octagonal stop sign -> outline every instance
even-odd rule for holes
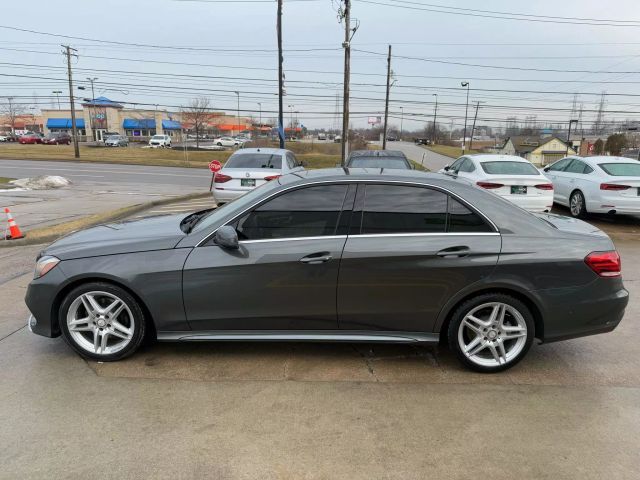
[[[209,168],[212,173],[216,173],[221,170],[222,166],[222,165],[219,160],[214,160],[209,163]]]

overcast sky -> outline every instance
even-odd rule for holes
[[[637,1],[548,1],[526,2],[500,1],[473,2],[469,0],[441,3],[450,7],[546,16],[551,18],[529,17],[530,22],[488,17],[505,15],[447,9],[451,14],[427,10],[446,10],[424,0],[353,0],[352,15],[360,24],[352,43],[352,124],[364,128],[368,117],[383,114],[387,44],[393,45],[392,66],[396,78],[391,95],[392,124],[399,126],[402,106],[405,129],[422,128],[433,116],[435,93],[439,96],[438,121],[458,128],[464,123],[465,93],[459,81],[470,80],[470,104],[481,101],[478,124],[504,127],[505,117],[535,115],[540,123],[569,121],[574,92],[581,92],[577,104],[584,103],[583,121],[592,123],[600,92],[640,95],[638,73],[614,73],[640,71],[640,22]],[[23,102],[49,108],[56,103],[51,91],[68,89],[60,43],[68,43],[78,49],[79,57],[73,64],[77,85],[89,85],[85,77],[98,77],[95,93],[122,102],[155,105],[175,111],[197,96],[207,96],[214,108],[235,112],[237,105],[235,90],[240,91],[241,113],[258,117],[261,102],[263,120],[277,116],[276,2],[197,2],[162,0],[59,1],[31,0],[27,9],[19,2],[4,2],[0,25],[85,39],[65,38],[0,28],[0,97],[13,96]],[[285,117],[288,124],[291,110],[305,126],[330,128],[341,124],[335,103],[341,103],[343,58],[343,26],[337,21],[338,0],[285,1],[283,21],[286,83]],[[607,96],[607,121],[639,117],[639,96]],[[617,25],[584,25],[586,19],[554,24],[560,17],[607,19]],[[562,70],[589,70],[609,73],[566,72]],[[439,62],[457,62],[477,65],[469,66]],[[531,71],[526,69],[560,70],[554,71]],[[91,94],[77,91],[79,97]]]

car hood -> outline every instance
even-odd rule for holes
[[[105,255],[168,249],[174,248],[178,242],[187,235],[180,229],[180,222],[187,214],[165,215],[134,221],[127,221],[100,225],[70,234],[58,240],[46,248],[41,254],[45,255],[52,255],[62,260]]]

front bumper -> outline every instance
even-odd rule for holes
[[[25,298],[25,302],[31,314],[28,325],[29,329],[32,333],[48,337],[57,337],[61,334],[58,323],[58,314],[57,310],[59,306],[56,301],[59,292],[62,285],[64,285],[66,278],[61,269],[57,266],[41,278],[32,280],[28,286]]]

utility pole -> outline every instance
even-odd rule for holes
[[[567,135],[566,149],[565,156],[569,156],[569,147],[571,143],[570,137],[571,133],[571,127],[573,123],[575,123],[577,129],[578,122],[579,121],[575,119],[571,119],[569,122],[568,134]]]
[[[257,103],[259,106],[259,123],[261,129],[262,127],[262,112],[261,107],[262,103],[261,102],[257,102]]]
[[[463,156],[465,152],[466,142],[466,135],[467,123],[468,109],[469,87],[469,82],[461,82],[461,86],[467,88],[465,116],[464,130],[462,142],[462,154]]]
[[[345,4],[344,8],[343,17],[345,24],[345,37],[342,45],[344,49],[344,69],[343,92],[343,117],[342,132],[341,155],[341,165],[344,167],[347,154],[347,149],[349,122],[349,118],[350,66],[350,61],[351,19],[351,4],[350,0],[345,0]]]
[[[64,49],[63,53],[67,58],[68,77],[69,89],[69,96],[71,108],[71,112],[72,134],[74,146],[74,154],[75,158],[80,158],[78,138],[76,124],[76,115],[74,98],[73,93],[73,85],[71,65],[71,57],[73,56],[77,57],[77,53],[73,53],[78,51],[72,48],[68,45],[62,45]]]
[[[290,133],[293,137],[294,133],[294,129],[293,112],[294,105],[289,104],[288,107],[289,109],[290,107],[290,127],[291,133]],[[286,132],[286,129],[285,130]]]
[[[61,108],[60,104],[60,100],[59,95],[63,93],[61,90],[57,90],[55,91],[51,92],[55,94],[57,98],[58,110],[62,109]]]
[[[94,141],[98,139],[97,138],[96,133],[94,128],[95,100],[94,82],[99,78],[96,77],[87,77],[87,79],[91,84],[92,98],[92,102],[91,107],[89,111],[90,115],[90,127],[92,132],[92,136]]]
[[[13,97],[7,97],[8,102],[9,106],[9,110],[8,112],[10,117],[11,127],[11,133],[14,134],[15,132],[15,124],[16,114],[13,108],[13,103],[12,105]]]
[[[278,53],[279,99],[279,113],[278,119],[279,123],[278,127],[279,137],[279,147],[284,150],[285,147],[284,130],[283,107],[283,101],[284,87],[283,83],[284,79],[283,66],[282,39],[282,14],[283,0],[278,0],[277,17],[277,31]]]
[[[438,94],[433,94],[434,97],[435,95],[435,101],[434,114],[433,127],[432,144],[434,144],[435,146],[436,140],[436,132],[437,134],[436,127],[437,110],[438,106]]]
[[[399,138],[400,142],[402,140],[403,132],[403,122],[404,110],[402,106],[400,107],[401,113],[401,118],[400,133]]]
[[[237,125],[239,130],[238,131],[238,135],[240,132],[240,92],[238,91],[233,92],[237,95]]]
[[[384,121],[383,136],[383,142],[382,149],[385,150],[387,141],[388,117],[389,101],[391,81],[391,45],[388,46],[387,69],[387,81],[386,88],[385,111]]]
[[[473,125],[471,133],[469,150],[472,150],[473,142],[473,136],[478,113],[479,105],[481,103],[485,103],[483,102],[477,101],[476,104],[476,109],[474,118]]]

